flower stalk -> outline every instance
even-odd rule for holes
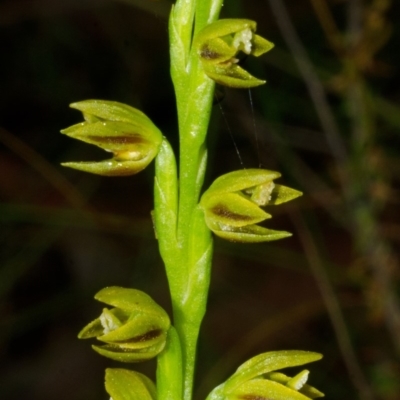
[[[205,142],[210,116],[215,83],[205,74],[196,50],[192,44],[193,25],[188,29],[189,16],[195,24],[195,33],[217,19],[223,2],[206,0],[201,2],[187,1],[178,1],[171,11],[169,26],[170,38],[171,74],[174,85],[177,103],[180,144],[179,159],[179,188],[176,183],[162,190],[161,175],[165,173],[164,165],[174,165],[173,156],[169,151],[161,152],[157,158],[156,167],[155,214],[157,234],[170,286],[174,317],[174,324],[182,346],[181,360],[174,360],[182,365],[183,385],[181,398],[189,400],[192,395],[197,340],[201,322],[204,315],[209,284],[213,247],[211,234],[205,223],[203,213],[197,208],[206,168],[207,154]],[[170,223],[176,228],[168,233],[157,227],[163,225],[166,215],[175,215],[176,219]],[[164,193],[171,193],[170,207]],[[176,173],[171,170],[170,176],[177,180]],[[171,353],[171,357],[178,357],[177,353]],[[175,198],[179,199],[177,207]]]

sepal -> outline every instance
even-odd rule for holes
[[[222,85],[238,88],[251,88],[265,83],[265,81],[256,78],[243,69],[237,64],[239,60],[236,57],[239,52],[258,57],[273,48],[273,44],[260,36],[255,34],[256,28],[256,22],[245,19],[221,19],[207,26],[201,30],[195,38],[194,45],[197,50],[205,72],[213,80]]]
[[[104,308],[102,314],[83,328],[77,337],[82,339],[95,338],[106,344],[100,346],[96,345],[92,346],[95,351],[102,355],[115,360],[125,362],[138,362],[147,360],[156,356],[164,349],[168,331],[170,327],[170,320],[165,311],[146,294],[138,290],[118,287],[108,287],[97,293],[95,298],[104,303],[115,307],[111,309]]]
[[[230,241],[247,242],[259,242],[275,240],[290,236],[288,232],[267,229],[256,224],[272,217],[259,207],[278,205],[291,200],[301,195],[301,192],[285,186],[275,184],[273,179],[280,178],[280,173],[273,171],[257,169],[249,169],[232,172],[217,178],[201,198],[200,205],[203,210],[207,226],[217,235]]]
[[[144,169],[156,156],[163,139],[162,134],[147,116],[138,110],[122,103],[100,100],[87,100],[71,104],[70,106],[82,112],[85,121],[60,131],[68,136],[97,146],[114,154],[113,158],[98,162],[66,162],[61,165],[88,172],[108,176],[123,176],[135,174]]]
[[[143,374],[137,372],[124,369],[112,369],[106,369],[105,382],[106,391],[110,395],[112,400],[156,400],[156,388],[153,382]]]
[[[224,383],[213,390],[206,400],[241,400],[245,399],[252,400],[258,399],[279,400],[308,400],[325,396],[320,391],[306,383],[309,374],[308,370],[304,370],[292,378],[275,371],[284,368],[298,366],[321,359],[321,355],[317,353],[302,351],[274,351],[261,354],[251,359],[240,366],[236,372]]]

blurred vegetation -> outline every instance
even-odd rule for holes
[[[201,400],[216,385],[223,381],[241,362],[262,351],[284,349],[307,349],[324,353],[324,360],[312,367],[312,385],[322,389],[330,399],[400,399],[399,211],[400,95],[399,72],[400,2],[385,0],[303,0],[294,2],[279,0],[225,0],[224,16],[252,18],[258,21],[258,32],[276,44],[276,48],[260,60],[242,60],[258,76],[267,78],[268,84],[252,91],[219,89],[210,132],[210,179],[233,169],[259,167],[283,171],[282,182],[305,192],[303,197],[279,211],[268,227],[292,231],[294,236],[278,243],[254,245],[231,244],[217,239],[209,308],[201,334],[196,397]],[[102,385],[105,367],[111,364],[75,338],[81,327],[99,312],[92,295],[106,285],[130,286],[146,291],[168,308],[169,303],[165,276],[152,231],[152,170],[130,178],[102,178],[60,168],[61,161],[103,159],[102,151],[59,135],[57,131],[79,121],[81,116],[66,106],[73,101],[96,98],[128,103],[146,112],[176,147],[177,141],[175,106],[168,64],[167,18],[171,2],[160,0],[4,0],[0,4],[0,40],[3,53],[0,69],[0,312],[0,394],[2,399],[59,400],[107,399]],[[139,367],[151,376],[154,362]]]

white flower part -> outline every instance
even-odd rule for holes
[[[103,312],[100,316],[100,321],[103,328],[103,334],[107,334],[116,329],[119,327],[108,313]]]
[[[232,44],[237,50],[242,50],[245,54],[250,54],[252,49],[252,44],[251,40],[253,36],[253,33],[250,28],[247,28],[235,34]]]
[[[139,151],[122,151],[124,152],[115,153],[115,156],[120,160],[136,161],[141,159],[144,158],[142,153]]]
[[[256,188],[253,192],[251,198],[251,200],[259,206],[263,206],[267,205],[270,201],[271,199],[271,195],[275,187],[275,183],[272,181],[265,183],[258,186]]]
[[[307,381],[309,375],[309,371],[308,370],[304,370],[289,380],[286,384],[286,386],[298,391],[299,390],[304,386]]]

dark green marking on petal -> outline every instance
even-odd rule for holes
[[[88,138],[94,142],[100,143],[111,144],[134,144],[145,143],[148,141],[145,139],[143,139],[142,135],[135,133],[124,133],[127,135],[115,136],[97,136],[93,135],[87,136],[84,137]]]
[[[229,208],[222,204],[216,204],[211,210],[211,212],[217,216],[218,216],[237,221],[249,221],[253,220],[253,217],[245,215],[232,212]]]
[[[220,56],[218,53],[212,50],[207,46],[209,45],[204,45],[200,52],[201,57],[208,60],[218,59]]]

